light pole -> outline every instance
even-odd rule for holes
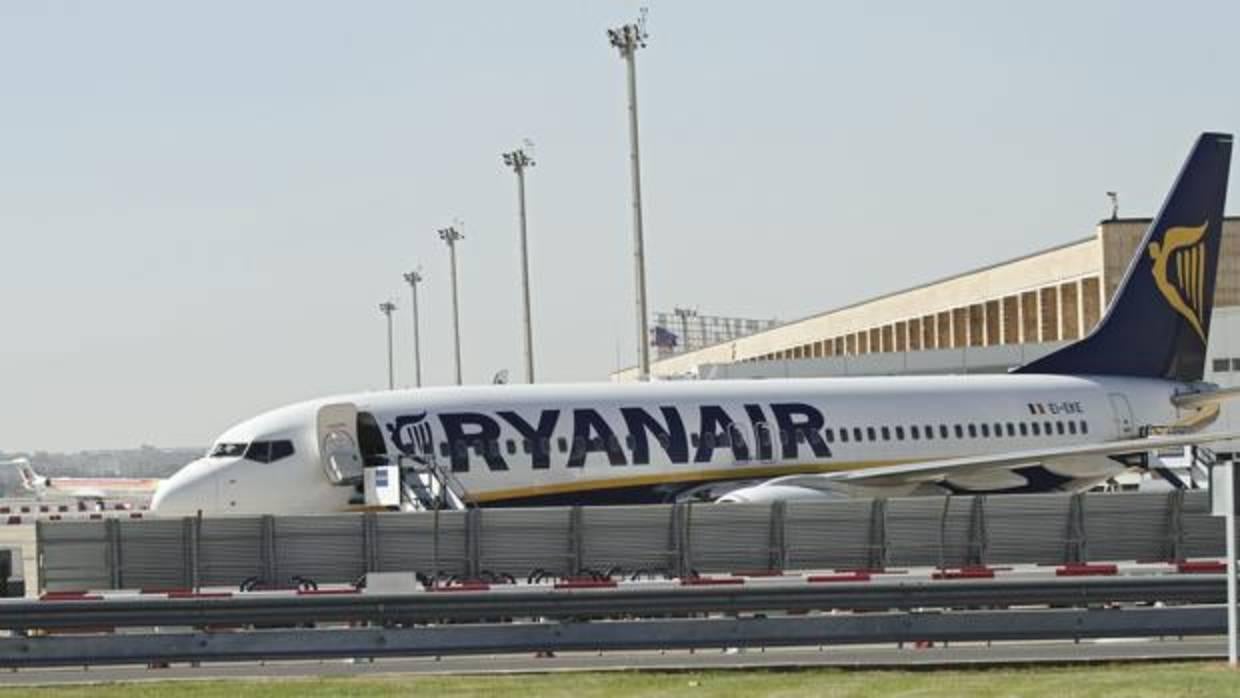
[[[522,148],[502,155],[504,164],[512,168],[516,174],[518,187],[521,274],[522,282],[524,334],[524,352],[526,375],[526,381],[531,384],[535,382],[528,258],[525,192],[525,169],[535,165],[534,160],[528,156]]]
[[[450,257],[450,278],[452,290],[452,307],[454,342],[455,379],[457,386],[462,384],[461,354],[457,273],[455,243],[465,237],[453,226],[438,230],[439,237],[448,245]]]
[[[682,331],[680,352],[687,352],[689,349],[689,324],[688,326],[689,318],[698,316],[695,309],[676,307],[673,312],[680,319]]]
[[[379,308],[386,317],[387,333],[388,382],[389,390],[394,390],[393,337],[393,326],[392,313],[397,307],[393,301],[387,301],[380,304]]]
[[[624,25],[606,32],[612,46],[617,48],[627,68],[629,130],[631,147],[631,175],[633,218],[634,253],[638,331],[639,380],[648,380],[650,371],[650,363],[643,239],[638,134],[635,56],[637,49],[646,47],[645,12],[637,23]]]
[[[410,285],[412,300],[413,340],[415,376],[415,387],[421,387],[422,383],[421,372],[418,304],[417,285],[424,279],[417,270],[403,274],[403,278]]]

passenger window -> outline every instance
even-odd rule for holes
[[[625,438],[625,443],[627,450],[631,451],[635,450],[635,439],[632,434],[628,434]]]
[[[1075,421],[1068,421],[1068,429],[1070,434],[1075,435],[1077,432],[1077,426]]]
[[[524,454],[528,455],[532,453],[532,441],[527,438],[522,439],[522,450]]]
[[[964,433],[962,425],[956,423],[955,428],[955,434],[956,438],[961,439],[964,437]]]
[[[876,431],[874,427],[866,427],[866,433],[869,441],[877,441],[877,436]]]
[[[1081,420],[1080,424],[1081,434],[1088,434],[1088,425],[1085,420]]]
[[[967,425],[968,432],[969,438],[977,438],[977,429],[975,424],[971,423]]]
[[[508,454],[511,455],[515,454],[517,452],[516,443],[513,439],[506,439],[506,449]]]
[[[558,437],[557,444],[559,452],[563,453],[567,451],[567,439],[564,437]]]
[[[447,441],[439,442],[439,453],[441,457],[446,458],[449,456],[449,447]]]
[[[981,437],[989,437],[990,434],[989,425],[984,423],[981,426]]]
[[[1022,421],[1019,425],[1019,432],[1022,437],[1028,436],[1028,424]]]
[[[700,439],[699,434],[695,433],[691,433],[690,438],[691,444],[694,449],[698,448],[700,443]]]
[[[1053,431],[1052,422],[1048,421],[1044,421],[1044,434],[1048,436],[1052,435]]]
[[[945,439],[949,439],[949,430],[947,426],[941,424],[939,430],[940,434],[940,438]]]
[[[1040,428],[1038,422],[1031,423],[1032,435],[1035,436],[1040,436]]]
[[[904,440],[904,430],[902,426],[897,426],[894,428],[897,441],[898,440]]]
[[[841,428],[839,433],[841,442],[845,442],[845,443],[849,441],[849,432],[847,428]]]
[[[826,442],[830,443],[834,443],[834,433],[832,429],[828,428],[824,430],[824,435]]]
[[[912,425],[910,428],[910,435],[913,440],[920,440],[920,431],[918,425]]]
[[[856,427],[853,429],[854,441],[859,442],[863,440],[863,433],[861,427]]]
[[[1015,427],[1014,423],[1009,422],[1006,424],[1007,430],[1007,435],[1010,437],[1014,437],[1016,434]]]
[[[1003,436],[1002,423],[995,423],[993,426],[993,433],[994,437],[998,438]]]
[[[286,457],[293,455],[294,451],[294,447],[292,442],[288,440],[279,440],[271,443],[270,462],[275,462]]]
[[[886,426],[882,426],[881,429],[882,440],[886,441],[890,440],[890,429]]]
[[[1056,421],[1056,430],[1057,434],[1062,435],[1065,433],[1065,429],[1063,421]]]

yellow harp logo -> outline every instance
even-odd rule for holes
[[[1153,262],[1152,271],[1157,287],[1172,307],[1189,321],[1204,343],[1205,275],[1207,253],[1204,238],[1209,221],[1198,227],[1171,227],[1165,231],[1161,244],[1157,241],[1149,243],[1148,252]]]

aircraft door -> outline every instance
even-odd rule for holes
[[[319,411],[317,419],[317,433],[321,459],[325,474],[332,483],[338,485],[352,484],[362,477],[363,469],[363,461],[358,443],[357,426],[358,411],[356,405],[349,403],[339,403],[323,406]]]
[[[1118,393],[1111,393],[1109,397],[1113,411],[1118,435],[1125,438],[1135,436],[1136,432],[1135,422],[1130,404],[1125,395]]]

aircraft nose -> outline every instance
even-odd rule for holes
[[[164,516],[181,516],[194,515],[200,510],[205,513],[217,511],[217,499],[216,484],[210,464],[201,459],[187,465],[170,477],[159,484],[151,500],[150,507],[153,514]]]

